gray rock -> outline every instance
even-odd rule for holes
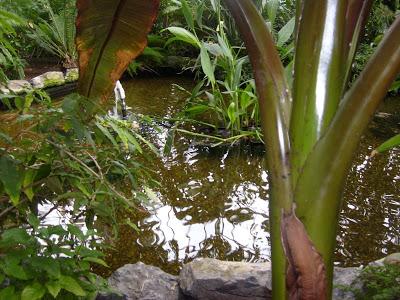
[[[69,68],[71,69],[67,69],[65,73],[65,80],[67,83],[77,81],[79,77],[79,72],[78,68]]]
[[[16,94],[23,94],[21,93],[27,92],[32,89],[32,87],[30,83],[28,81],[24,80],[12,80],[8,82],[7,87],[10,91]]]
[[[10,92],[10,91],[5,85],[1,84],[0,85],[0,93],[5,94],[9,94]]]
[[[109,300],[113,299],[140,300],[179,300],[179,290],[177,277],[166,273],[154,266],[149,266],[140,262],[135,264],[129,264],[122,267],[115,271],[108,280],[111,288],[119,291],[122,295],[122,297],[115,294],[110,295],[109,297],[103,295],[98,299]]]
[[[400,253],[394,253],[384,258],[383,263],[386,265],[399,265],[400,267]]]
[[[183,293],[195,299],[202,300],[239,300],[250,299],[259,300],[272,299],[271,288],[271,267],[270,263],[256,263],[234,262],[228,262],[208,258],[196,260],[184,266],[180,274],[179,281]]]
[[[332,300],[351,300],[355,299],[354,294],[350,291],[345,288],[350,288],[361,289],[363,284],[357,279],[362,269],[361,267],[355,267],[345,268],[335,267],[334,271],[333,282],[333,291]]]
[[[43,74],[33,78],[31,81],[33,87],[39,89],[55,86],[57,86],[65,84],[65,80],[63,72],[53,71],[51,72],[47,72]]]

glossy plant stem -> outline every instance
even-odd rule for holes
[[[303,6],[299,20],[299,29],[295,57],[294,89],[293,93],[294,101],[290,129],[290,134],[292,149],[293,185],[297,182],[298,176],[309,154],[317,141],[325,132],[335,113],[342,94],[342,70],[343,58],[342,54],[346,8],[345,1],[335,0],[325,0],[321,1],[303,0]]]
[[[389,87],[400,71],[400,16],[395,21],[374,55],[351,89],[346,93],[332,123],[326,133],[313,150],[308,159],[298,182],[295,197],[296,201],[304,204],[297,208],[297,214],[306,227],[307,231],[319,252],[323,255],[328,271],[329,278],[332,278],[333,266],[333,254],[336,243],[336,235],[341,204],[341,197],[348,171],[362,134],[381,100],[383,99]]]
[[[288,129],[291,107],[291,98],[284,74],[284,69],[281,62],[272,37],[263,18],[261,17],[252,1],[244,0],[224,0],[236,21],[237,25],[248,50],[254,73],[259,101],[260,111],[266,145],[270,187],[270,220],[272,251],[273,285],[273,299],[286,299],[285,286],[286,260],[283,252],[280,229],[282,212],[290,213],[293,199],[292,190],[290,159],[290,149]]]

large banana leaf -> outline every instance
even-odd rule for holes
[[[151,28],[157,14],[159,4],[159,0],[77,0],[78,13],[77,22],[77,34],[76,41],[79,54],[79,67],[80,77],[78,87],[78,92],[82,95],[94,100],[99,100],[104,104],[114,87],[115,83],[126,69],[131,61],[141,53],[147,44],[147,35]]]

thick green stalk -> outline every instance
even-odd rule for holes
[[[291,98],[284,74],[284,69],[278,54],[272,37],[263,19],[252,2],[248,0],[224,0],[227,6],[234,17],[239,30],[246,45],[253,68],[258,94],[261,118],[267,150],[267,160],[270,182],[270,218],[272,253],[273,283],[273,299],[286,299],[286,285],[285,281],[286,269],[286,259],[282,249],[280,228],[282,211],[290,213],[293,201],[290,162],[290,146],[288,134],[288,128],[291,106]]]
[[[308,233],[318,250],[324,258],[330,280],[332,278],[333,266],[332,258],[336,243],[336,234],[341,206],[341,197],[348,171],[362,134],[381,100],[384,98],[389,87],[400,71],[400,17],[397,18],[377,50],[373,57],[352,87],[346,94],[328,130],[310,154],[299,179],[295,193],[295,200],[304,204],[297,208],[298,215],[305,225]]]
[[[293,184],[297,183],[298,175],[314,145],[324,133],[329,125],[336,111],[342,94],[343,68],[343,48],[344,28],[346,9],[345,1],[335,0],[324,0],[320,1],[308,0],[302,0],[302,7],[300,15],[295,58],[294,91],[294,102],[290,127],[290,134],[292,149]]]

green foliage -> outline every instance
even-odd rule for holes
[[[148,37],[148,45],[141,54],[138,58],[131,62],[127,70],[128,74],[132,77],[136,76],[139,71],[143,71],[156,73],[155,67],[162,66],[165,60],[166,51],[163,47],[165,43],[165,41],[163,37],[159,35],[155,34],[149,34]]]
[[[10,39],[15,38],[17,34],[16,28],[25,25],[25,20],[10,12],[0,8],[0,83],[7,81],[8,77],[22,78],[24,75],[23,66],[24,68],[24,61],[20,57],[18,51],[10,41]]]
[[[213,123],[213,127],[217,129],[223,129],[232,136],[239,135],[260,137],[259,130],[260,126],[259,111],[254,81],[249,73],[250,71],[248,58],[240,42],[231,34],[236,31],[231,24],[232,20],[222,7],[219,1],[202,2],[201,4],[190,1],[181,1],[174,4],[180,9],[186,26],[171,26],[166,29],[174,36],[167,41],[166,47],[172,43],[181,42],[190,45],[199,52],[196,65],[192,68],[196,69],[199,76],[205,76],[190,94],[185,112],[185,120],[195,119],[197,121],[205,121]],[[278,27],[278,16],[284,8],[278,1],[271,1],[267,3],[259,2],[261,12],[265,9],[268,16],[269,25],[276,39],[282,57],[288,64],[287,74],[291,79],[291,62],[293,58],[293,36],[295,21],[292,15],[282,27]],[[214,22],[213,27],[206,25],[211,15]],[[217,131],[214,135],[219,135],[222,133]]]
[[[367,267],[361,272],[360,279],[364,285],[362,289],[351,290],[355,293],[357,300],[367,299],[376,300],[395,300],[400,298],[400,266],[396,265],[385,265],[381,267]]]
[[[397,135],[391,138],[383,143],[372,152],[372,156],[378,153],[382,153],[387,151],[400,145],[400,134]]]
[[[397,5],[389,5],[383,1],[374,1],[373,3],[372,10],[365,28],[364,35],[361,40],[355,57],[352,66],[352,77],[351,82],[354,82],[355,80],[364,68],[367,62],[375,51],[384,34],[388,29],[390,25],[394,20],[399,11],[400,7],[394,7]],[[394,82],[392,86],[388,91],[396,93],[400,90],[399,77],[398,80]]]
[[[91,272],[91,263],[106,265],[102,259],[103,254],[96,250],[100,246],[96,238],[97,232],[93,230],[89,230],[85,233],[78,227],[74,225],[63,226],[59,225],[39,226],[40,220],[32,214],[28,216],[30,228],[14,228],[5,230],[1,235],[0,244],[0,249],[3,254],[0,258],[0,276],[2,280],[2,286],[0,293],[0,299],[33,299],[52,298],[64,299],[72,296],[93,299],[98,291],[106,290],[106,281]]]
[[[65,67],[76,67],[77,55],[75,44],[75,22],[76,14],[75,1],[64,1],[64,7],[57,13],[54,12],[49,0],[43,0],[43,7],[48,14],[47,19],[41,19],[38,25],[34,25],[33,30],[30,36],[43,50],[52,54],[61,60]]]
[[[156,184],[151,178],[151,171],[142,166],[136,158],[140,155],[145,157],[146,148],[157,153],[157,149],[143,138],[130,122],[98,116],[85,125],[81,120],[87,120],[83,106],[88,107],[93,104],[75,95],[69,95],[61,104],[42,106],[19,111],[14,116],[14,121],[8,120],[7,127],[0,134],[0,227],[3,233],[0,240],[0,278],[3,283],[0,293],[0,299],[11,299],[15,297],[39,299],[57,295],[61,299],[72,297],[88,297],[92,299],[97,291],[103,289],[105,282],[92,273],[91,265],[96,264],[106,266],[100,251],[104,246],[101,242],[102,229],[110,228],[116,235],[118,225],[126,221],[118,216],[121,211],[135,211],[142,201],[147,201],[151,184]],[[71,215],[61,222],[67,224],[62,226],[47,222],[47,215],[58,210]],[[20,128],[15,133],[12,128]],[[79,227],[72,224],[82,223]]]

